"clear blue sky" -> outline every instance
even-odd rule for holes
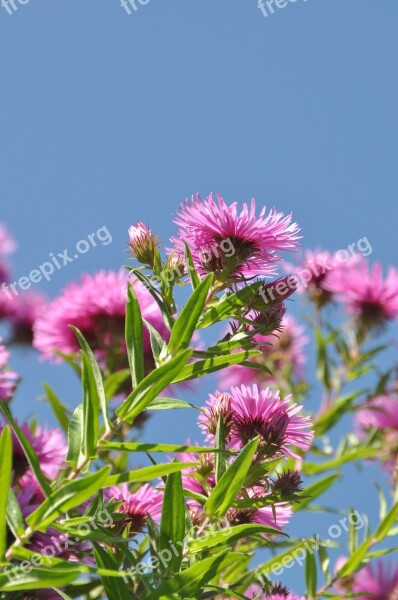
[[[255,0],[151,0],[129,16],[116,0],[31,0],[24,6],[15,1],[18,10],[10,15],[0,6],[1,89],[0,134],[1,146],[0,219],[8,224],[20,243],[15,260],[15,276],[24,275],[47,259],[49,252],[61,252],[103,225],[112,233],[113,243],[93,250],[62,270],[42,290],[53,297],[61,287],[84,271],[116,267],[123,263],[128,225],[141,218],[166,240],[174,230],[170,219],[181,199],[194,192],[220,191],[228,201],[250,199],[293,212],[303,231],[305,245],[339,249],[367,235],[373,246],[373,257],[392,264],[396,257],[396,220],[398,215],[397,122],[398,3],[394,0],[375,1],[365,0],[298,0],[264,18]],[[80,400],[79,391],[69,371],[38,363],[33,354],[15,356],[12,364],[26,373],[16,404],[20,416],[34,412],[42,381],[48,379],[66,401],[75,406]],[[146,437],[178,442],[196,430],[187,417],[153,421]],[[340,490],[343,505],[355,504],[374,515],[377,495],[368,491],[365,499],[360,483],[348,485],[351,473]],[[299,590],[300,571],[289,581]],[[376,470],[367,470],[368,486],[376,474]],[[41,419],[49,413],[39,404]],[[304,521],[298,533],[309,533]],[[333,516],[322,523],[333,523]]]

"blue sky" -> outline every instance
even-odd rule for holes
[[[50,252],[59,253],[104,225],[112,233],[112,244],[97,247],[55,274],[51,281],[39,288],[51,296],[83,272],[123,265],[128,226],[140,218],[166,239],[175,231],[170,219],[181,199],[195,192],[221,191],[227,201],[257,199],[258,203],[290,212],[301,225],[305,246],[340,249],[366,235],[374,248],[372,257],[390,265],[396,260],[397,172],[398,40],[396,34],[398,6],[395,0],[380,2],[365,0],[298,0],[264,18],[255,0],[151,0],[129,16],[117,0],[76,1],[30,0],[24,6],[15,1],[18,10],[10,15],[0,6],[1,83],[0,112],[1,168],[0,189],[1,205],[0,220],[6,222],[20,243],[14,263],[16,278],[26,274],[46,260]],[[26,375],[16,402],[19,416],[38,411],[42,419],[49,418],[45,405],[35,404],[42,382],[48,380],[71,406],[81,401],[78,387],[69,371],[38,362],[34,354],[18,353],[12,364]],[[174,416],[151,423],[147,437],[165,436],[161,441],[178,441],[196,431],[192,419]],[[350,473],[337,494],[345,493],[340,505],[359,503],[363,510],[376,514],[376,493],[364,494],[360,485]],[[298,590],[301,572],[289,580]],[[378,477],[375,469],[366,472],[367,480]]]

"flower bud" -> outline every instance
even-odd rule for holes
[[[148,228],[140,221],[129,228],[129,246],[133,255],[141,263],[153,267],[155,259],[155,254],[158,244],[159,237],[154,235],[149,228]]]

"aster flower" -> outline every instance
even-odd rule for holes
[[[276,529],[282,531],[289,521],[292,514],[292,508],[287,502],[277,502],[272,505],[267,505],[258,509],[237,509],[231,508],[225,513],[231,526],[244,524],[255,523]],[[245,490],[250,498],[255,498],[264,499],[268,495],[264,493],[263,487],[258,486]],[[269,537],[266,533],[263,537]]]
[[[139,262],[152,267],[154,266],[155,256],[158,245],[159,237],[154,235],[151,230],[140,221],[129,228],[129,246],[132,253]]]
[[[24,422],[20,427],[24,435],[30,443],[39,461],[42,472],[52,481],[56,478],[60,469],[66,467],[66,462],[67,446],[62,432],[58,428],[51,429],[37,425],[31,426]],[[26,474],[31,475],[31,471],[25,454],[17,438],[13,434],[13,468],[16,476],[19,478]],[[25,480],[29,483],[30,479]],[[0,426],[0,433],[2,429]]]
[[[39,317],[46,307],[47,299],[42,293],[34,291],[28,291],[15,297],[12,303],[13,308],[10,320],[12,327],[12,336],[13,342],[31,344],[33,339],[33,326],[37,318]]]
[[[310,428],[312,424],[310,417],[295,416],[301,411],[302,407],[291,402],[291,396],[281,399],[278,392],[272,390],[268,387],[260,390],[256,385],[249,387],[243,385],[239,387],[232,387],[228,407],[228,421],[232,422],[227,439],[228,446],[232,448],[242,448],[252,439],[260,435],[259,453],[263,456],[271,457],[284,455],[297,456],[292,450],[291,445],[306,450],[311,446],[313,434]],[[219,402],[221,398],[225,398],[225,394],[218,392],[210,398],[197,421],[208,441],[214,440],[214,422],[213,415],[220,412]]]
[[[287,216],[273,209],[266,216],[264,207],[257,217],[254,198],[249,207],[245,202],[239,214],[236,202],[228,206],[219,194],[216,202],[211,194],[205,201],[198,195],[187,201],[179,208],[175,222],[179,227],[178,236],[171,239],[175,248],[184,254],[184,241],[190,247],[197,269],[203,274],[210,271],[223,274],[225,278],[238,280],[243,277],[268,276],[275,272],[275,262],[280,259],[276,251],[293,250],[298,246],[299,229],[296,223],[292,222],[292,215]]]
[[[65,354],[75,353],[80,349],[75,334],[69,326],[71,324],[79,328],[100,360],[116,361],[120,360],[120,354],[126,358],[124,336],[125,308],[128,273],[124,270],[105,272],[101,271],[93,275],[84,274],[80,282],[70,284],[47,308],[45,312],[36,321],[34,327],[34,345],[41,353],[43,358],[61,362],[55,354],[56,350]],[[150,294],[140,282],[136,281],[133,287],[139,301],[143,317],[163,336],[168,336],[159,308]],[[144,334],[144,349],[146,360],[152,364],[149,335],[145,329]]]
[[[148,484],[144,484],[135,492],[130,492],[126,483],[119,487],[115,486],[105,489],[105,499],[117,502],[123,502],[116,512],[122,513],[125,517],[122,521],[123,527],[129,524],[134,532],[140,532],[145,525],[148,514],[153,520],[158,521],[161,516],[163,494]]]
[[[373,565],[369,564],[350,577],[338,583],[337,589],[340,593],[349,592],[356,595],[357,600],[384,600],[389,599],[394,600],[398,594],[398,568],[388,563],[379,562]],[[336,566],[337,571],[345,564],[347,558],[340,558]]]
[[[282,319],[280,330],[276,330],[270,335],[265,335],[258,334],[253,337],[253,341],[262,355],[251,358],[250,362],[267,366],[272,373],[268,373],[259,370],[235,365],[220,371],[219,379],[221,386],[258,384],[276,382],[279,374],[283,374],[286,381],[286,373],[291,374],[295,380],[301,379],[303,373],[303,369],[306,359],[304,347],[308,344],[309,339],[305,334],[305,329],[293,316],[287,315]]]
[[[16,387],[19,376],[16,372],[6,370],[6,366],[8,362],[10,354],[6,347],[2,344],[2,340],[0,337],[0,400],[9,401],[13,397]]]
[[[305,251],[299,265],[286,264],[286,270],[295,274],[299,283],[298,288],[299,293],[307,292],[310,298],[320,307],[328,303],[332,298],[332,294],[327,287],[331,272],[335,268],[337,263],[336,258],[328,251],[323,251],[317,248],[315,251],[309,250]]]
[[[387,276],[383,278],[382,266],[376,261],[372,268],[364,258],[357,258],[341,265],[331,272],[325,284],[325,289],[335,294],[337,298],[345,304],[347,311],[355,316],[359,327],[366,330],[372,327],[379,327],[398,317],[398,271],[391,266],[388,271]]]
[[[389,470],[395,472],[395,476],[398,476],[398,394],[392,394],[378,396],[369,400],[356,414],[356,426],[360,435],[363,436],[372,429],[377,429],[383,443],[380,452],[380,458],[386,461],[386,465]]]

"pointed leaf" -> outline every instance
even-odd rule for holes
[[[160,527],[160,550],[169,549],[172,543],[176,549],[177,547],[178,555],[173,551],[168,566],[173,573],[178,572],[181,565],[185,534],[185,506],[181,472],[176,472],[168,475],[163,498],[162,513]]]
[[[5,425],[0,437],[0,487],[1,491],[0,496],[0,562],[5,561],[5,553],[7,549],[7,523],[6,516],[8,493],[11,486],[13,457],[12,440],[10,428]]]
[[[44,494],[46,496],[52,491],[44,475],[41,470],[39,461],[30,443],[24,435],[22,431],[15,421],[8,406],[4,401],[0,401],[0,409],[9,423],[15,435],[18,440],[29,463]]]
[[[132,285],[129,282],[128,287],[126,306],[125,336],[128,359],[131,373],[133,389],[140,383],[144,378],[144,362],[143,339],[143,323],[140,306]]]
[[[168,386],[183,368],[191,356],[193,350],[189,349],[184,351],[164,365],[155,369],[143,380],[139,384],[116,411],[116,413],[120,419],[130,423],[138,415]]]
[[[103,415],[106,431],[110,431],[112,428],[108,414],[108,409],[104,386],[101,372],[93,352],[80,330],[73,326],[71,326],[77,337],[83,352],[87,355],[91,371],[98,397],[99,402]]]
[[[214,276],[211,272],[201,282],[193,292],[181,312],[173,327],[170,339],[168,346],[170,353],[174,356],[181,350],[187,349],[197,325],[197,323],[203,311],[210,288],[214,280]]]
[[[219,519],[225,514],[236,498],[244,483],[247,474],[249,470],[259,442],[259,438],[255,438],[248,443],[233,462],[228,468],[223,475],[212,491],[204,507],[206,514],[212,518]]]

